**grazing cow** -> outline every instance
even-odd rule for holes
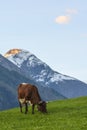
[[[34,85],[32,85],[27,83],[23,83],[19,85],[18,88],[18,99],[20,107],[20,111],[22,112],[22,106],[24,103],[25,107],[25,115],[28,111],[28,103],[31,104],[32,104],[32,114],[34,114],[34,108],[36,104],[39,112],[40,111],[44,113],[48,112],[47,111],[46,106],[46,102],[41,100],[40,95],[39,95],[37,87]]]

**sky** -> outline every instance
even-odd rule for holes
[[[9,49],[18,48],[27,50],[34,54],[40,59],[51,67],[51,68],[60,73],[74,77],[82,81],[87,82],[87,62],[86,58],[87,54],[87,0],[60,0],[62,1],[56,0],[13,0],[0,0],[0,54],[4,55]]]

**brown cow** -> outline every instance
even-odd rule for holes
[[[20,111],[22,112],[22,106],[24,103],[25,107],[25,115],[28,111],[28,103],[32,104],[32,114],[34,114],[34,108],[36,104],[39,112],[40,111],[44,113],[48,112],[47,111],[46,106],[46,102],[41,100],[40,95],[39,95],[37,87],[34,85],[32,85],[27,83],[23,83],[19,85],[18,88],[18,99],[20,107]]]

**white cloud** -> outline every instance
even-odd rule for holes
[[[69,14],[78,14],[78,11],[75,9],[66,9],[66,13]]]
[[[72,17],[73,19],[72,13],[74,15],[78,14],[78,10],[74,9],[66,9],[65,11],[66,15],[59,16],[55,18],[55,22],[58,24],[66,24],[70,23],[71,19]]]
[[[60,16],[56,17],[55,22],[59,24],[68,24],[70,22],[71,18],[71,17],[66,15],[64,16]]]
[[[78,10],[76,9],[66,9],[65,11],[66,15],[62,15],[61,17],[61,15],[55,18],[55,22],[58,24],[66,24],[70,23],[72,17],[73,18],[72,14],[73,15],[77,15],[78,14]]]

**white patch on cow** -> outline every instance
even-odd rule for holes
[[[31,100],[30,102],[29,100],[29,104],[32,106]]]
[[[26,100],[26,104],[27,103],[30,101]]]
[[[25,98],[21,98],[23,99],[19,99],[19,102],[22,104],[24,104],[24,102],[28,103],[31,107],[32,105],[32,104],[30,100],[25,100]]]
[[[24,103],[25,99],[26,98],[22,99],[19,99],[19,101],[22,105]]]
[[[32,104],[30,100],[26,100],[26,104],[27,102],[31,107],[32,105]]]
[[[21,83],[24,85],[29,84],[27,83]]]

